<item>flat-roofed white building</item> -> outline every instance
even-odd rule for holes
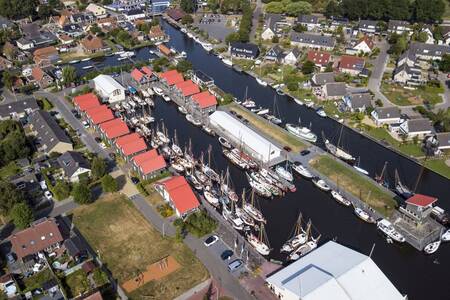
[[[225,136],[229,140],[236,145],[241,145],[241,146],[245,152],[257,160],[265,163],[279,159],[281,156],[281,149],[265,138],[239,121],[228,113],[221,111],[217,111],[209,116],[210,125],[219,129]]]
[[[266,279],[270,289],[281,299],[286,300],[321,300],[325,299],[342,300],[403,300],[407,298],[398,291],[395,287],[378,267],[371,258],[337,243],[333,241],[330,241],[308,254],[292,264],[280,270]]]
[[[102,97],[107,99],[109,103],[113,103],[125,100],[125,89],[122,85],[109,75],[105,75],[101,74],[94,78],[93,81],[95,90],[99,93]]]

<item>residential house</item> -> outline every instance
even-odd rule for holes
[[[11,29],[13,27],[14,23],[5,17],[1,16],[0,17],[0,29]]]
[[[9,238],[11,242],[13,251],[16,255],[18,259],[22,261],[25,258],[43,252],[50,253],[60,248],[63,238],[57,222],[54,218],[43,218],[32,223],[30,227],[15,233]]]
[[[328,83],[334,83],[335,81],[335,74],[332,72],[327,72],[325,73],[317,73],[313,75],[312,79],[311,79],[313,84],[317,86],[323,86]]]
[[[164,32],[160,26],[158,25],[156,25],[151,27],[148,36],[150,41],[155,42],[153,43],[159,42],[163,42],[166,38],[166,36]]]
[[[8,60],[8,59],[1,56],[0,57],[0,71],[8,70],[12,69],[14,65],[12,61]]]
[[[85,112],[86,110],[91,108],[100,106],[100,103],[98,97],[93,93],[86,93],[88,94],[84,94],[76,96],[72,100],[74,105],[78,112]]]
[[[281,31],[284,25],[287,24],[284,20],[284,16],[280,14],[273,14],[267,13],[265,16],[265,21],[263,30],[261,34],[261,38],[264,40],[271,40],[276,36],[280,36]]]
[[[130,134],[122,136],[116,139],[115,144],[118,154],[124,157],[127,161],[133,156],[143,152],[147,150],[147,146],[143,137],[142,137],[137,133],[130,133]]]
[[[149,4],[149,0],[116,0],[111,3],[112,4],[106,5],[105,4],[105,8],[115,11],[119,12],[126,11],[134,9],[140,9],[146,5]]]
[[[84,12],[74,13],[70,15],[70,22],[72,23],[81,24],[82,26],[86,26],[86,25],[95,23],[96,22],[96,18],[93,13],[89,12],[90,11],[86,11]]]
[[[346,94],[347,96],[347,87],[345,83],[343,82],[337,82],[335,83],[327,83],[322,87],[322,91],[323,99],[328,100],[335,100],[342,99]]]
[[[301,50],[300,52],[299,48],[296,47],[291,50],[283,57],[282,61],[285,65],[286,64],[294,66],[298,63],[297,62],[301,55]]]
[[[446,45],[450,45],[450,26],[441,26],[442,33],[443,37],[444,44]]]
[[[62,45],[70,45],[74,43],[75,39],[67,34],[61,33],[62,34],[58,34],[58,39]]]
[[[172,53],[169,48],[165,45],[163,44],[159,44],[158,46],[157,44],[157,48],[163,55],[167,56],[171,56],[172,54]]]
[[[172,70],[159,74],[159,76],[160,82],[167,87],[171,87],[178,83],[180,83],[184,81],[183,75],[176,70]]]
[[[283,51],[280,46],[276,45],[275,45],[267,51],[266,55],[264,57],[265,60],[273,61],[276,62],[280,62],[283,58]]]
[[[167,9],[166,13],[168,17],[169,17],[175,21],[180,21],[186,14],[185,12],[180,9],[174,8],[170,8],[172,9]]]
[[[153,14],[155,15],[164,13],[170,7],[171,1],[169,0],[151,0],[152,3],[151,8]]]
[[[267,285],[277,299],[291,299],[318,300],[327,299],[354,300],[358,299],[373,300],[383,299],[396,300],[404,300],[405,296],[400,293],[369,256],[360,253],[333,241],[329,241],[286,267],[280,269],[266,278]]]
[[[199,86],[208,87],[212,86],[214,83],[214,79],[203,72],[204,71],[198,70],[194,70],[191,76],[191,80]]]
[[[433,208],[433,204],[437,202],[438,199],[434,197],[421,194],[415,194],[409,198],[405,202],[405,207],[401,206],[400,210],[407,219],[416,223],[416,224],[420,224],[429,217]]]
[[[257,45],[250,43],[233,42],[230,46],[230,54],[232,57],[244,59],[255,59],[258,57],[259,53],[259,49]]]
[[[436,138],[438,142],[438,149],[441,150],[449,150],[450,148],[450,132],[441,132],[443,133],[438,133],[436,134]]]
[[[34,42],[32,40],[24,39],[26,38],[21,38],[16,41],[16,43],[18,48],[25,51],[33,49],[35,46]]]
[[[41,30],[41,26],[38,23],[35,22],[31,23],[22,24],[21,27],[23,36],[24,37],[17,41],[18,47],[22,50],[29,50],[35,47],[44,47],[54,43],[57,39],[55,35],[47,31]],[[22,46],[27,49],[22,49]]]
[[[374,34],[378,32],[378,28],[377,24],[378,22],[374,20],[362,20],[359,22],[358,29],[361,33]]]
[[[331,19],[331,23],[329,27],[330,30],[334,31],[338,28],[341,27],[344,29],[348,27],[349,25],[349,19],[347,18],[340,17],[336,17],[332,16]]]
[[[145,84],[149,82],[148,79],[147,75],[143,72],[136,68],[134,69],[133,69],[130,75],[133,80],[137,83],[141,85]]]
[[[374,43],[372,38],[367,35],[364,35],[356,44],[353,48],[352,50],[357,53],[370,54],[374,48]]]
[[[441,60],[444,54],[450,53],[450,46],[446,45],[429,44],[417,42],[412,42],[409,47],[408,52],[413,56],[418,59],[426,61],[435,60]]]
[[[30,127],[34,134],[36,138],[36,143],[39,150],[43,151],[48,154],[53,152],[62,153],[73,150],[72,142],[71,141],[64,131],[58,124],[55,120],[48,112],[42,110],[38,110],[31,113],[29,123],[30,121]]]
[[[311,15],[299,15],[297,19],[297,24],[301,24],[301,25],[306,27],[307,29],[307,31],[312,31],[315,29],[320,27],[319,20],[317,16]]]
[[[208,91],[203,91],[205,92],[198,93],[191,96],[190,99],[191,107],[193,111],[193,115],[197,117],[201,116],[203,117],[215,111],[217,106],[217,98]]]
[[[372,97],[370,93],[355,93],[357,94],[353,94],[347,95],[343,97],[343,101],[349,111],[354,112],[356,111],[361,112],[365,112],[367,108],[372,107],[371,101]]]
[[[88,35],[80,41],[82,48],[85,53],[91,54],[99,52],[104,51],[106,48],[105,44],[102,39],[96,36],[92,35]]]
[[[406,63],[405,63],[401,65],[397,67],[396,67],[393,73],[393,79],[395,82],[403,84],[408,85],[416,86],[424,84],[426,82],[426,78],[423,77],[422,74],[420,67],[411,67]]]
[[[420,118],[416,119],[409,119],[400,124],[399,130],[400,129],[399,133],[405,135],[408,139],[412,139],[416,137],[420,140],[421,140],[426,136],[431,134],[434,130],[429,119],[425,118]]]
[[[6,296],[6,298],[11,299],[16,299],[20,296],[18,296],[18,290],[19,292],[18,286],[14,278],[13,274],[9,273],[0,277],[0,292],[4,293],[5,294],[1,296]]]
[[[114,118],[114,119],[101,123],[98,128],[100,132],[101,138],[106,139],[110,142],[114,141],[117,138],[125,135],[130,133],[130,131],[126,123],[122,120],[118,118]]]
[[[141,72],[144,73],[144,74],[149,82],[157,80],[157,76],[156,75],[153,71],[149,66],[144,66],[141,68]]]
[[[63,33],[73,38],[77,38],[83,35],[84,35],[85,31],[83,29],[81,25],[75,23],[71,23],[71,24],[64,25],[62,28]]]
[[[134,9],[126,11],[123,14],[127,21],[133,21],[146,18],[146,15],[143,9]]]
[[[106,18],[108,15],[106,9],[103,7],[94,3],[90,3],[86,8],[85,10],[93,14],[97,19]]]
[[[190,186],[186,180],[183,176],[175,176],[163,181],[155,184],[155,188],[161,195],[164,200],[170,204],[175,211],[176,215],[183,218],[189,214],[198,210],[200,206],[200,204],[197,198],[193,192]]]
[[[316,65],[316,67],[320,68],[320,71],[322,71],[326,68],[330,61],[331,55],[330,53],[321,51],[311,50],[309,50],[307,56],[307,60],[311,61],[312,62]]]
[[[44,71],[41,67],[37,66],[32,69],[32,74],[31,76],[34,83],[41,88],[44,89],[50,86],[54,82],[53,78]]]
[[[338,70],[341,72],[349,74],[353,76],[359,75],[363,70],[365,65],[365,61],[362,57],[344,55],[343,56],[342,55],[338,64]]]
[[[99,95],[104,98],[108,100],[109,103],[113,103],[125,100],[125,88],[119,83],[115,79],[108,75],[101,74],[93,79],[94,88]]]
[[[308,33],[300,33],[293,31],[291,34],[291,43],[292,45],[304,48],[310,48],[326,50],[332,50],[335,46],[336,42],[334,37]]]
[[[80,152],[72,151],[68,151],[63,154],[57,158],[58,163],[63,170],[66,178],[71,182],[78,182],[81,175],[82,176],[89,176],[91,171],[89,162],[86,160]]]
[[[0,104],[0,120],[12,119],[17,120],[25,117],[35,111],[40,110],[35,98],[29,98],[22,100],[14,101],[4,104]]]
[[[134,171],[138,172],[139,176],[145,180],[150,179],[161,174],[163,172],[164,172],[167,166],[163,156],[159,154],[156,149],[152,149],[137,155],[132,158],[133,165]]]
[[[60,59],[58,51],[54,46],[48,46],[50,47],[46,47],[35,50],[33,54],[33,59],[36,64],[42,67],[51,65],[58,61]]]
[[[114,116],[111,110],[112,109],[109,109],[107,105],[101,105],[96,107],[90,108],[85,111],[85,114],[87,118],[90,125],[97,129],[100,124],[107,121],[114,119]]]
[[[408,34],[412,33],[412,29],[410,24],[408,21],[396,20],[389,20],[388,25],[388,33],[395,33],[399,35],[403,35],[401,34],[406,33]]]
[[[402,119],[400,109],[396,107],[377,107],[372,111],[371,116],[376,125],[377,126],[381,126],[385,124],[391,124],[400,123],[401,119]]]
[[[189,97],[200,92],[198,85],[197,85],[191,80],[185,80],[187,81],[180,82],[174,85],[174,91],[175,95],[179,97],[180,99],[184,99],[184,101],[187,101],[188,97]]]

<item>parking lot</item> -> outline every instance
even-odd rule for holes
[[[237,30],[237,27],[234,26],[233,22],[227,22],[233,18],[225,15],[217,14],[206,14],[199,20],[197,26],[201,29],[207,32],[210,37],[216,39],[220,41],[224,41],[227,35]]]

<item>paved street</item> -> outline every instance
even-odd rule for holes
[[[378,56],[373,62],[374,67],[368,83],[368,87],[375,95],[374,99],[380,99],[383,103],[384,106],[393,106],[393,104],[380,92],[380,88],[381,82],[386,66],[389,56],[387,52],[389,45],[385,39],[381,42],[375,45],[381,50]]]
[[[260,0],[256,0],[256,6],[254,12],[253,10],[252,27],[250,34],[250,39],[251,41],[255,40],[255,38],[256,30],[258,26],[259,16],[261,15],[262,11],[262,1]]]

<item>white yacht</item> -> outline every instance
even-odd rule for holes
[[[232,61],[226,58],[223,58],[222,61],[225,65],[230,66],[232,66]]]
[[[157,87],[153,87],[153,90],[157,95],[162,96],[163,94],[163,90],[161,88]]]
[[[167,95],[163,94],[162,96],[164,100],[164,101],[169,102],[171,101],[171,98]]]
[[[212,206],[217,207],[219,204],[219,199],[209,191],[205,190],[203,193],[203,194],[205,198]]]
[[[367,212],[362,209],[358,207],[355,207],[354,211],[357,216],[362,220],[368,223],[375,223],[375,221]]]
[[[311,179],[313,176],[310,171],[299,162],[294,162],[292,165],[292,169],[298,173],[300,175],[307,179]]]
[[[444,233],[442,234],[441,239],[442,241],[446,242],[450,241],[450,229],[449,229]]]
[[[258,83],[259,84],[262,86],[266,86],[269,84],[267,82],[259,78],[256,78],[256,80]]]
[[[405,238],[397,231],[389,221],[385,219],[382,219],[377,222],[377,228],[381,231],[387,236],[393,240],[398,242],[401,243],[405,242]]]
[[[276,166],[275,170],[278,175],[284,179],[290,182],[294,181],[293,180],[293,176],[291,172],[284,167],[280,165]]]
[[[438,249],[441,243],[441,240],[437,240],[437,241],[429,243],[424,249],[424,252],[427,254],[431,254],[435,253]]]
[[[292,124],[288,123],[285,126],[288,131],[289,132],[298,137],[307,141],[314,143],[317,141],[317,135],[312,132],[309,128],[300,126],[296,126]]]
[[[316,177],[312,179],[312,182],[320,189],[324,191],[330,191],[331,189],[326,182],[318,177]]]
[[[347,199],[342,196],[338,191],[332,190],[331,193],[332,196],[337,202],[346,206],[350,206],[351,204],[351,202]]]
[[[247,236],[247,238],[248,242],[254,247],[256,251],[260,253],[262,255],[267,255],[270,253],[271,249],[263,242],[258,239],[258,237],[257,237],[251,233]]]
[[[185,107],[181,106],[178,106],[178,111],[185,115],[188,113],[188,112]]]

